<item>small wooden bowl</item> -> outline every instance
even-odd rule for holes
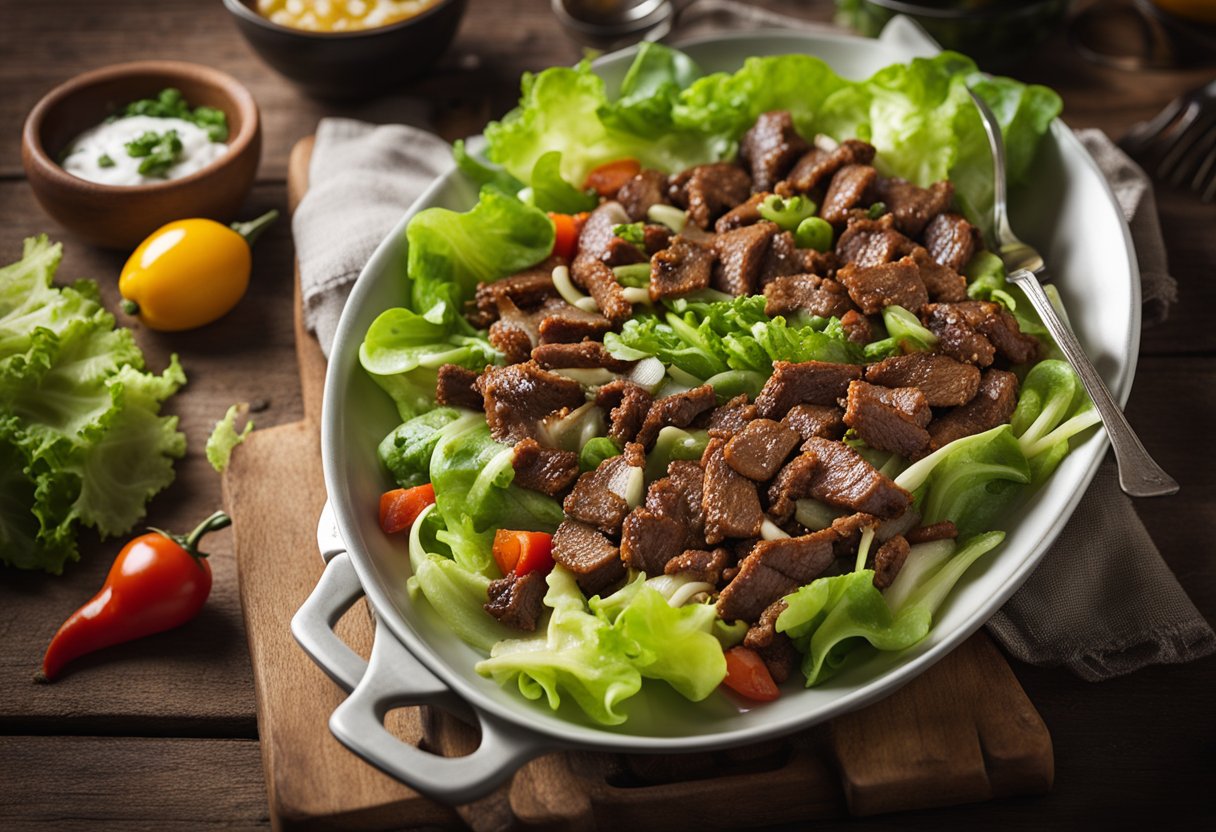
[[[143,61],[110,66],[84,73],[53,89],[38,102],[25,121],[22,138],[22,156],[25,173],[41,206],[60,224],[86,240],[106,247],[132,249],[158,227],[176,219],[202,217],[225,221],[234,219],[253,183],[261,153],[261,131],[258,107],[249,91],[229,75],[201,65],[170,61]],[[227,115],[229,127],[228,152],[201,170],[179,179],[137,186],[119,186],[94,183],[69,174],[56,161],[75,138],[129,102],[154,96],[167,87],[178,88],[192,108],[203,105],[220,109]]]

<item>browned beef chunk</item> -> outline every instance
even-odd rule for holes
[[[839,319],[847,340],[862,345],[869,343],[873,338],[872,327],[869,319],[855,309],[851,309]]]
[[[990,366],[995,357],[995,348],[987,338],[978,332],[969,324],[966,316],[958,308],[959,304],[930,304],[924,310],[923,321],[926,327],[939,338],[938,349],[943,353],[959,361],[982,367]]]
[[[842,411],[837,406],[805,404],[800,404],[791,408],[782,420],[784,424],[797,432],[803,441],[815,436],[831,439],[839,439],[844,433],[846,429],[844,424]]]
[[[453,364],[445,364],[440,367],[437,374],[436,400],[439,405],[460,407],[476,410],[482,410],[484,406],[483,398],[476,388],[478,373]]]
[[[528,632],[534,631],[538,620],[543,612],[543,598],[547,590],[547,584],[544,574],[535,570],[521,576],[511,574],[503,578],[490,582],[487,588],[488,601],[483,608],[502,623],[513,628]]]
[[[819,211],[821,217],[834,225],[843,225],[848,219],[850,210],[862,204],[865,194],[877,179],[877,173],[874,168],[868,165],[848,165],[840,169],[833,177]]]
[[[613,327],[611,322],[602,315],[584,311],[560,298],[549,298],[533,315],[533,319],[539,319],[538,331],[540,344],[578,342],[588,338],[599,338]]]
[[[937,448],[957,439],[985,431],[1009,421],[1015,407],[1017,398],[1018,380],[1014,374],[1006,371],[991,369],[984,372],[977,394],[968,402],[935,419],[930,423],[929,432],[932,438],[932,447]]]
[[[926,526],[917,526],[906,533],[906,539],[911,545],[945,539],[955,539],[958,535],[957,526],[951,521],[945,520]]]
[[[812,487],[816,479],[815,470],[818,464],[818,457],[813,453],[803,452],[781,469],[773,483],[768,487],[768,514],[781,524],[787,521],[795,514],[796,500],[810,496]]]
[[[648,412],[653,400],[650,394],[643,388],[631,382],[623,380],[616,380],[600,388],[597,394],[597,405],[609,411],[609,436],[621,443],[632,442],[640,429]]]
[[[756,651],[764,662],[770,675],[777,684],[782,684],[790,677],[799,666],[800,654],[790,638],[785,633],[776,633],[770,644]]]
[[[582,474],[563,503],[563,508],[568,516],[594,526],[607,534],[615,534],[620,530],[621,524],[630,509],[622,496],[609,488],[623,478],[628,467],[641,467],[644,463],[644,456],[640,454],[637,446],[631,443],[623,454],[603,460],[595,470]]]
[[[778,277],[764,287],[765,312],[769,317],[788,316],[799,311],[824,317],[841,317],[853,308],[846,289],[837,281],[812,274],[798,274]]]
[[[612,231],[617,225],[630,223],[631,219],[619,202],[607,201],[598,206],[590,213],[579,234],[577,254],[573,265],[577,266],[580,260],[597,260],[610,267],[639,262],[645,259],[643,253],[635,246],[616,236]],[[583,285],[578,274],[578,269],[572,267],[572,275],[576,283]]]
[[[973,365],[962,363],[946,355],[920,352],[894,356],[865,368],[865,379],[871,383],[889,387],[914,387],[920,389],[929,405],[933,407],[954,406],[966,403],[975,395],[980,379],[980,370]]]
[[[814,437],[803,444],[804,451],[811,451],[818,457],[819,463],[814,470],[810,496],[828,504],[871,514],[881,518],[891,518],[902,514],[911,502],[911,495],[879,472],[855,450],[840,442]]]
[[[755,401],[758,414],[764,418],[782,419],[793,406],[804,403],[826,405],[833,405],[846,394],[849,382],[861,377],[861,368],[855,365],[839,364],[814,361],[799,363],[777,361],[773,363],[774,371]]]
[[[750,627],[745,635],[742,643],[746,647],[756,650],[770,646],[777,634],[775,629],[777,618],[789,607],[785,599],[778,599],[763,610],[755,624]]]
[[[703,480],[704,473],[699,463],[689,460],[676,460],[668,465],[668,475],[650,483],[644,507],[654,513],[674,520],[686,529],[686,545],[692,548],[700,548],[704,545]]]
[[[895,261],[912,252],[917,245],[894,228],[894,218],[890,213],[876,220],[865,218],[851,218],[846,229],[838,238],[835,247],[835,254],[841,264],[851,263],[859,267],[873,266]]]
[[[1021,332],[1016,320],[1002,305],[993,302],[977,301],[964,301],[951,304],[941,304],[960,314],[973,329],[991,342],[999,355],[1013,364],[1027,363],[1036,360],[1040,346],[1037,339]]]
[[[890,396],[883,397],[880,392],[889,389],[874,386],[863,381],[855,381],[850,384],[844,420],[866,444],[877,449],[892,452],[906,458],[916,458],[929,446],[930,437],[924,426],[932,415],[922,393],[914,388],[899,388],[920,397],[915,411],[911,414],[892,404]]]
[[[816,579],[834,560],[832,544],[837,534],[829,529],[802,536],[775,540],[763,540],[755,544],[748,556],[741,562],[739,572],[721,592],[717,605],[719,617],[726,620],[742,620],[755,623],[769,605],[795,589]]]
[[[754,537],[759,535],[763,517],[758,494],[754,483],[734,471],[726,461],[724,454],[725,442],[721,439],[711,437],[702,458],[702,465],[705,470],[702,495],[702,506],[705,518],[705,539],[710,544],[716,544],[729,537],[739,538]]]
[[[582,387],[577,382],[542,369],[531,361],[499,367],[489,367],[478,379],[477,386],[482,395],[487,422],[494,440],[511,443],[530,437],[535,437],[538,422],[549,414],[566,407],[573,408],[584,404],[585,398]]]
[[[952,269],[936,262],[922,246],[916,246],[911,255],[917,264],[921,279],[925,286],[931,301],[940,302],[966,301],[966,278]]]
[[[729,163],[717,163],[693,167],[673,176],[669,181],[668,196],[673,203],[688,210],[690,219],[702,229],[709,229],[715,220],[729,209],[745,201],[751,194],[751,179],[743,169]]]
[[[717,258],[710,283],[715,289],[737,296],[754,294],[770,240],[779,230],[774,223],[763,221],[756,224],[743,227],[717,235],[712,245]]]
[[[938,182],[925,189],[899,178],[879,178],[874,190],[878,200],[883,201],[894,218],[897,229],[910,236],[918,236],[932,218],[949,209],[953,194],[953,186],[947,181]]]
[[[616,197],[632,221],[644,221],[650,208],[657,204],[666,204],[667,176],[658,170],[644,169],[619,190]]]
[[[760,115],[753,126],[740,138],[739,157],[749,169],[755,190],[768,191],[784,178],[796,161],[805,153],[809,146],[794,127],[789,111],[773,111]]]
[[[668,562],[680,555],[685,550],[686,530],[679,522],[668,517],[656,514],[643,507],[635,508],[626,518],[621,529],[621,557],[626,566],[645,572],[649,576],[663,574]]]
[[[747,201],[736,206],[721,216],[715,223],[714,229],[717,233],[722,233],[759,222],[762,218],[759,209],[760,204],[771,194],[763,191],[751,196]]]
[[[668,247],[673,236],[672,231],[665,226],[651,223],[645,225],[643,229],[644,247],[647,256],[651,256]]]
[[[816,271],[806,267],[806,250],[797,249],[792,232],[781,232],[771,238],[760,271],[759,280],[760,286],[765,286],[777,277]]]
[[[716,404],[716,396],[712,387],[707,384],[691,390],[662,398],[653,402],[637,435],[637,442],[648,448],[652,445],[663,427],[670,426],[682,428],[687,427],[700,414],[713,408]]]
[[[492,346],[504,355],[507,364],[513,364],[527,361],[533,345],[533,340],[526,329],[506,320],[497,320],[489,327],[488,339]]]
[[[530,309],[538,306],[547,298],[559,296],[550,276],[558,262],[552,258],[543,263],[518,273],[490,283],[479,283],[470,310],[465,313],[473,326],[480,329],[489,327],[499,316],[498,306],[500,299],[507,298],[516,306],[522,309]]]
[[[717,584],[728,561],[728,551],[724,548],[716,548],[712,550],[689,549],[667,563],[664,572],[669,575],[683,575],[694,580]]]
[[[887,306],[897,305],[915,313],[928,302],[927,292],[919,274],[919,269],[910,257],[904,257],[899,261],[866,267],[847,265],[837,271],[837,277],[846,288],[853,302],[866,314],[878,314]]]
[[[625,569],[616,546],[611,543],[608,538],[593,526],[576,520],[567,519],[560,524],[553,538],[552,555],[555,561],[572,572],[581,590],[588,596],[599,594],[625,576]]]
[[[795,431],[780,423],[767,419],[756,419],[751,421],[737,434],[726,443],[724,457],[728,465],[737,472],[754,481],[765,482],[773,477],[799,442],[799,436]]]
[[[924,229],[924,246],[935,261],[951,268],[957,272],[961,272],[976,250],[979,237],[977,229],[961,216],[953,213],[941,213],[932,219]]]
[[[756,410],[754,405],[750,404],[747,394],[741,394],[714,410],[711,414],[708,429],[711,436],[718,436],[725,439],[729,439],[744,429],[749,422],[756,417]]]
[[[668,248],[655,254],[651,261],[650,294],[653,301],[668,297],[676,297],[709,287],[716,255],[711,249],[684,236],[676,236]]]
[[[870,165],[875,157],[875,148],[867,143],[854,139],[847,139],[834,150],[829,153],[813,147],[797,162],[787,178],[776,190],[784,196],[795,193],[806,193],[827,182],[837,171],[848,165]]]
[[[543,344],[534,348],[531,353],[531,358],[544,369],[576,369],[603,368],[615,372],[628,372],[636,362],[626,361],[613,357],[602,342],[586,340],[577,343]]]
[[[852,537],[867,528],[877,528],[880,521],[872,515],[862,512],[856,512],[851,514],[836,518],[831,524],[831,528],[842,538]]]
[[[902,535],[896,535],[882,544],[874,554],[872,567],[875,572],[873,584],[877,589],[882,590],[888,588],[902,567],[909,553],[909,543]]]
[[[632,316],[632,305],[625,298],[622,287],[610,267],[598,260],[582,259],[580,255],[574,262],[571,275],[578,274],[576,281],[585,288],[595,301],[602,314],[616,327]]]
[[[513,465],[515,472],[513,484],[554,496],[568,488],[574,483],[579,474],[578,455],[574,452],[555,449],[542,446],[533,439],[529,438],[517,442],[514,449]]]

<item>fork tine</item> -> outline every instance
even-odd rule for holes
[[[1216,144],[1216,113],[1212,113],[1204,122],[1202,128],[1197,121],[1190,137],[1187,141],[1185,148],[1180,144],[1181,153],[1173,171],[1169,176],[1169,181],[1172,186],[1179,187],[1192,178],[1202,163],[1208,150]]]
[[[1160,137],[1186,107],[1188,101],[1184,95],[1174,99],[1157,115],[1147,122],[1140,123],[1132,128],[1118,143],[1129,155],[1135,156],[1153,142]]]
[[[1206,148],[1206,152],[1195,173],[1190,183],[1191,191],[1202,192],[1205,188],[1208,179],[1216,176],[1216,128],[1209,135]]]
[[[1207,127],[1194,129],[1198,119],[1203,115],[1201,106],[1196,104],[1189,108],[1179,125],[1162,148],[1164,154],[1161,158],[1156,167],[1157,176],[1162,179],[1170,178],[1184,158],[1187,151],[1202,133],[1197,131],[1201,131]]]
[[[1209,203],[1216,199],[1216,149],[1213,149],[1206,159],[1204,164],[1207,170],[1206,181],[1200,183],[1198,176],[1193,184],[1193,189],[1198,192],[1202,184],[1201,200],[1206,203]]]

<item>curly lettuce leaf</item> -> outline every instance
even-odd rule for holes
[[[537,207],[547,212],[573,214],[593,210],[598,203],[598,197],[593,190],[580,190],[565,180],[561,173],[561,151],[551,151],[541,155],[534,166],[531,175],[531,202]]]
[[[224,417],[216,423],[206,443],[205,450],[206,458],[217,473],[223,473],[228,466],[233,450],[240,445],[254,428],[254,420],[250,417],[240,433],[235,428],[235,421],[243,412],[247,412],[249,406],[241,404],[234,404],[228,408]]]

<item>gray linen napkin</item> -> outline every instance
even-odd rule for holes
[[[1064,665],[1085,679],[1098,680],[1120,675],[1150,664],[1184,662],[1216,651],[1216,636],[1170,572],[1127,498],[1119,491],[1114,464],[1104,463],[1076,513],[1038,569],[989,624],[990,631],[1012,655],[1036,665]],[[311,165],[311,187],[297,210],[293,224],[308,322],[328,355],[339,315],[353,281],[377,244],[398,220],[408,205],[451,163],[448,145],[432,135],[404,125],[375,126],[347,120],[327,119],[320,124]],[[1168,273],[1152,190],[1145,175],[1099,131],[1080,131],[1079,135],[1108,176],[1131,226],[1142,270],[1145,324],[1163,320],[1176,296],[1176,285]]]

